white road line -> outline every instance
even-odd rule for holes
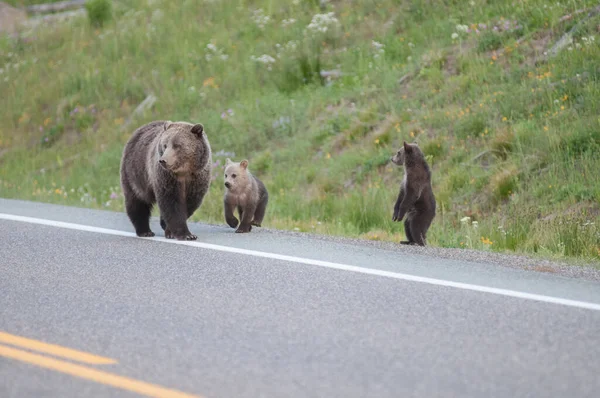
[[[481,292],[568,306],[600,311],[600,304],[567,299],[485,286],[471,284],[418,276],[343,264],[278,254],[218,245],[194,241],[180,241],[157,237],[149,238],[139,238],[133,232],[129,232],[51,220],[0,213],[0,219],[43,225],[74,230],[121,236],[173,244],[196,247],[213,250],[292,262],[371,275],[434,285]]]

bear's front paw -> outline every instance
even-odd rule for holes
[[[236,228],[238,226],[238,222],[239,222],[237,218],[233,217],[226,220],[228,224],[231,228]]]
[[[139,237],[153,237],[156,235],[151,231],[147,231],[145,232],[138,232],[137,235]]]
[[[255,221],[254,221],[250,224],[257,227],[261,227],[261,223],[259,223]]]
[[[167,228],[165,230],[165,238],[168,239],[174,239],[175,237],[173,233]]]
[[[237,229],[236,229],[235,233],[246,233],[250,232],[252,228],[251,225],[246,225],[248,226],[241,226]]]
[[[176,237],[177,240],[196,240],[197,238],[197,236],[191,233],[186,233],[188,234],[181,235]]]

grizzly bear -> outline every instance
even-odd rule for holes
[[[399,243],[405,244],[425,246],[427,232],[436,214],[436,203],[431,184],[431,171],[422,152],[417,144],[408,144],[404,141],[403,146],[390,160],[395,164],[404,167],[404,175],[397,200],[394,207],[393,221],[400,222],[406,216],[404,223],[405,232],[407,240]]]
[[[226,191],[224,197],[224,205],[225,219],[228,225],[232,228],[237,228],[235,233],[245,233],[251,231],[253,225],[260,228],[264,217],[268,200],[268,193],[264,184],[248,170],[248,160],[243,160],[238,163],[233,162],[227,157],[225,166],[224,175]],[[238,220],[234,215],[234,210],[237,209],[240,220],[238,227]]]
[[[121,184],[125,199],[126,212],[135,229],[137,237],[151,237],[155,235],[150,228],[149,221],[153,205],[158,202],[160,214],[160,224],[167,239],[194,240],[198,237],[190,232],[187,225],[187,220],[202,203],[210,185],[212,160],[211,148],[202,124],[197,124],[159,120],[143,125],[136,129],[124,147],[120,169]]]

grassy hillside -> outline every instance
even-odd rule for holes
[[[112,18],[100,27],[84,17],[13,37],[0,37],[0,196],[119,210],[124,210],[119,183],[119,162],[123,146],[135,127],[154,119],[187,120],[205,124],[215,158],[213,185],[203,206],[192,219],[222,224],[223,166],[226,157],[249,160],[251,170],[263,179],[272,195],[264,226],[398,241],[403,238],[403,224],[391,222],[393,206],[403,172],[388,161],[404,140],[417,142],[428,156],[439,210],[429,235],[430,245],[535,253],[546,256],[600,259],[600,36],[600,15],[587,15],[598,1],[431,0],[317,1],[122,0],[112,3]],[[149,111],[137,116],[123,129],[137,105],[152,93],[158,99]],[[546,52],[572,29],[573,41],[555,54]]]

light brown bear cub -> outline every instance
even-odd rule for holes
[[[126,212],[135,229],[137,236],[144,237],[153,237],[149,222],[153,205],[157,202],[160,212],[160,224],[164,231],[166,239],[175,238],[179,240],[194,240],[198,238],[188,230],[187,220],[202,203],[211,182],[211,148],[202,124],[193,124],[185,122],[175,122],[159,120],[143,125],[136,129],[124,147],[120,169],[121,184],[125,199]]]
[[[406,240],[399,243],[405,244],[425,246],[427,232],[436,214],[436,201],[432,190],[431,179],[431,171],[422,152],[417,144],[408,144],[404,142],[402,147],[391,159],[393,163],[404,168],[404,177],[401,183],[399,195],[394,207],[393,221],[400,222],[406,216],[404,223]]]
[[[235,232],[240,233],[251,232],[252,225],[260,227],[265,214],[266,207],[268,202],[268,193],[265,186],[256,176],[252,175],[248,169],[248,161],[243,159],[240,163],[233,162],[227,157],[225,166],[224,175],[226,191],[224,197],[224,205],[225,219],[228,225],[232,228],[237,228]],[[234,215],[234,210],[237,208],[240,221],[238,227],[238,220]]]

